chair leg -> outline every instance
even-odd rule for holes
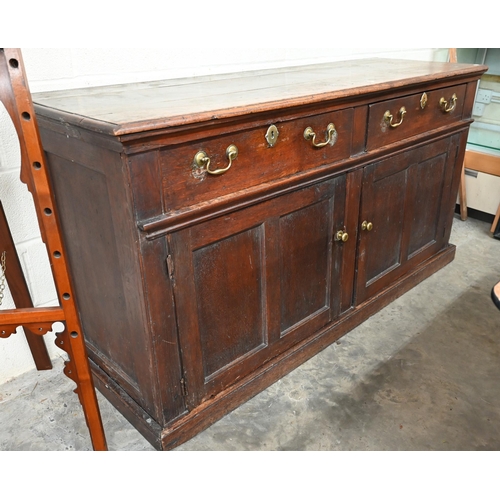
[[[494,233],[497,227],[498,223],[500,219],[500,202],[494,219],[494,220],[490,229],[490,233]]]
[[[5,275],[15,306],[19,308],[32,308],[33,305],[29,291],[18,257],[2,204],[0,203],[0,253],[5,251],[8,262],[6,266]],[[52,364],[43,337],[35,334],[25,327],[24,330],[29,347],[36,366],[37,370],[48,370],[52,368]]]

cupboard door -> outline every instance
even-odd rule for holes
[[[411,268],[435,254],[445,246],[446,202],[450,189],[457,149],[451,146],[456,142],[452,136],[404,153],[398,154],[364,168],[361,200],[358,257],[358,270],[356,292],[356,304],[359,304],[407,272]],[[372,223],[373,229],[363,229],[362,222]]]
[[[192,407],[222,390],[296,343],[315,333],[339,314],[340,282],[342,247],[333,240],[334,228],[342,227],[345,196],[345,176],[336,178],[182,230],[169,236],[173,273],[179,339],[184,370],[188,406]]]

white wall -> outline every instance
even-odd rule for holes
[[[109,49],[43,49],[27,48],[22,51],[31,92],[43,91],[137,81],[221,73],[251,69],[258,69],[368,57],[389,57],[425,60],[446,60],[447,53],[445,49],[335,49],[220,49]],[[19,179],[20,155],[13,126],[4,108],[0,106],[0,199],[4,207],[35,306],[57,305],[57,297],[44,244],[41,240],[31,196]],[[23,332],[0,340],[0,384],[35,367]],[[53,345],[54,334],[46,334],[45,339],[51,358],[66,355]],[[1,309],[14,307],[8,291]]]

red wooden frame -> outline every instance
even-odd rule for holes
[[[21,150],[21,180],[26,184],[33,197],[42,236],[47,248],[59,300],[61,306],[40,308],[24,307],[16,309],[0,311],[0,337],[5,338],[16,332],[17,326],[22,326],[37,335],[42,335],[52,330],[53,322],[60,321],[65,322],[65,330],[56,337],[56,345],[68,353],[69,359],[65,364],[64,373],[77,384],[75,391],[79,397],[89,429],[94,450],[106,450],[107,446],[78,312],[61,234],[56,207],[46,166],[44,155],[20,49],[2,48],[0,52],[0,99],[8,112],[17,132]]]

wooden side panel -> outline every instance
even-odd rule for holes
[[[48,155],[55,182],[59,203],[62,209],[65,234],[69,244],[71,262],[88,262],[89,266],[71,266],[77,288],[87,291],[78,295],[80,310],[85,312],[83,316],[83,325],[88,341],[95,346],[99,346],[100,351],[109,358],[122,351],[122,340],[116,335],[109,335],[105,332],[123,330],[126,324],[126,315],[122,315],[116,323],[111,311],[125,310],[126,306],[124,289],[120,274],[115,268],[118,252],[109,205],[110,203],[106,178],[104,174],[79,166],[74,170],[72,164],[54,155]],[[125,349],[122,355],[122,364],[133,384],[137,384],[137,376],[128,368],[133,366],[133,351]],[[105,301],[101,300],[101,293],[96,293],[99,288],[114,291]],[[63,208],[70,203],[76,203],[78,207],[78,214],[73,211],[67,213]],[[76,186],[80,186],[81,196],[74,192]],[[87,191],[92,192],[93,197],[85,196]]]
[[[137,243],[134,239],[135,230],[131,217],[131,206],[127,199],[120,156],[103,150],[100,165],[96,160],[88,167],[47,152],[48,162],[61,217],[61,223],[72,272],[81,319],[91,358],[114,379],[155,418],[161,418],[154,403],[156,386],[152,356],[151,340],[143,299],[142,281],[137,254]],[[81,150],[88,147],[80,143]],[[49,145],[50,149],[57,149],[56,146]]]

